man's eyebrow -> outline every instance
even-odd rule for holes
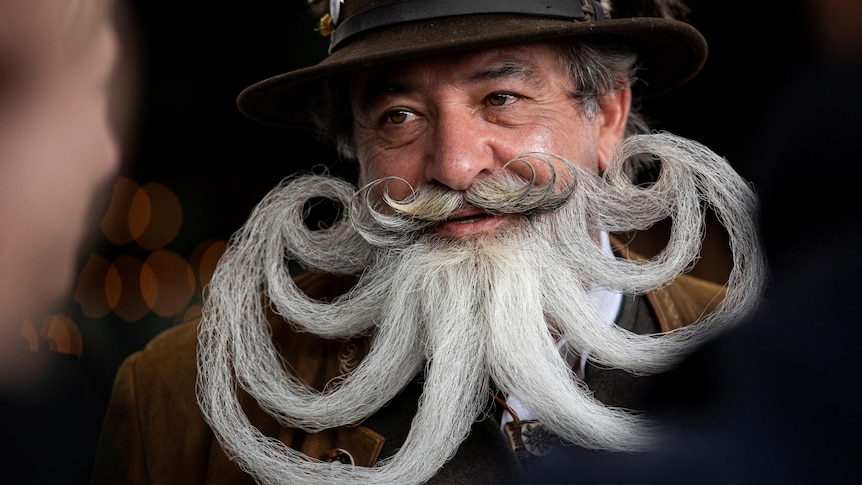
[[[540,86],[541,82],[535,70],[527,64],[521,62],[509,61],[503,61],[488,68],[477,71],[467,76],[467,80],[472,83],[478,83],[495,81],[503,79],[514,79],[531,83]]]
[[[403,81],[395,81],[389,75],[382,74],[373,77],[369,80],[365,88],[361,93],[361,97],[358,103],[360,109],[366,111],[370,110],[383,98],[388,95],[406,93],[417,90],[417,87]]]
[[[515,61],[502,61],[489,67],[478,70],[469,74],[464,78],[468,83],[477,84],[507,79],[512,79],[526,82],[538,87],[543,85],[542,78],[538,75],[536,70],[527,63]],[[371,77],[362,93],[358,103],[359,108],[364,111],[372,110],[376,103],[388,95],[415,92],[419,87],[409,82],[395,79],[390,73],[384,72]]]

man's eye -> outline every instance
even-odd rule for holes
[[[402,124],[406,122],[413,116],[415,116],[413,113],[407,110],[393,110],[385,113],[382,117],[383,123]]]
[[[489,105],[494,106],[503,106],[512,102],[517,99],[517,96],[511,94],[505,93],[495,93],[490,95],[486,98]]]

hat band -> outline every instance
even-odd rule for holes
[[[445,17],[476,14],[514,14],[584,21],[590,18],[584,12],[580,2],[573,0],[545,0],[541,2],[525,2],[521,0],[442,0],[433,2],[423,1],[402,1],[374,7],[350,16],[340,23],[332,33],[329,53],[335,51],[338,45],[347,39],[362,32],[372,29],[401,23]],[[591,5],[597,20],[604,20],[603,10],[596,0],[581,0]]]

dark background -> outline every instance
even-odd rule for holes
[[[129,0],[140,41],[137,77],[142,87],[135,136],[128,143],[124,175],[140,184],[156,182],[175,192],[182,206],[184,224],[168,248],[187,257],[202,240],[225,240],[240,227],[258,200],[297,165],[330,164],[335,160],[332,148],[320,148],[307,133],[281,131],[247,121],[236,109],[235,98],[243,88],[268,76],[312,64],[325,55],[328,40],[313,31],[317,21],[306,12],[306,1],[175,2]],[[749,156],[761,130],[770,123],[768,108],[786,77],[792,75],[796,59],[807,44],[798,2],[782,2],[780,11],[764,2],[729,3],[702,0],[689,2],[694,13],[689,21],[699,28],[710,44],[710,56],[701,75],[678,91],[644,105],[644,113],[661,121],[652,126],[701,141],[729,160],[743,176],[758,184],[756,164]],[[151,316],[129,323],[110,316],[98,319],[85,318],[71,301],[68,310],[80,328],[84,347],[79,359],[70,359],[41,386],[53,388],[57,408],[52,431],[62,438],[62,455],[43,459],[67,468],[65,483],[85,483],[102,415],[108,399],[114,373],[124,357],[145,345],[149,339],[176,323],[176,319]],[[110,259],[126,254],[142,257],[144,250],[133,245],[113,246],[105,242],[96,250]]]

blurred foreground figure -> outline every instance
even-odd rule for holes
[[[640,453],[660,445],[654,423],[641,410],[656,375],[751,312],[759,305],[765,277],[755,221],[757,201],[748,184],[722,158],[699,143],[667,133],[652,133],[636,109],[640,96],[657,96],[688,82],[707,60],[703,35],[675,15],[685,13],[677,2],[518,1],[481,0],[454,2],[344,0],[318,3],[321,32],[330,37],[330,55],[319,64],[265,79],[240,93],[239,109],[251,119],[273,125],[311,129],[358,169],[356,180],[300,172],[272,189],[234,238],[209,286],[203,317],[168,330],[125,361],[116,379],[95,471],[95,483],[506,483],[530,474],[532,467],[567,447]],[[726,285],[685,275],[700,256],[705,206],[713,209],[729,234],[734,264]],[[665,251],[647,260],[632,253],[618,234],[643,230],[670,216],[674,225]],[[321,197],[342,204],[341,217],[322,227],[303,220],[307,204]],[[292,279],[287,260],[298,261],[308,271]]]
[[[94,416],[101,416],[104,406],[94,393],[88,378],[72,356],[48,351],[32,352],[21,334],[23,320],[52,313],[70,299],[82,252],[98,232],[98,222],[104,214],[113,182],[120,169],[121,127],[113,90],[120,38],[115,22],[113,0],[5,0],[0,3],[0,423],[4,442],[2,483],[84,483],[91,468],[98,426]]]
[[[8,0],[0,3],[0,322],[4,323],[3,342],[9,330],[17,331],[22,319],[57,304],[71,293],[81,247],[98,228],[97,223],[103,214],[107,195],[120,166],[118,140],[109,115],[109,87],[117,55],[117,37],[110,19],[110,2],[106,0],[78,0],[46,1]]]

